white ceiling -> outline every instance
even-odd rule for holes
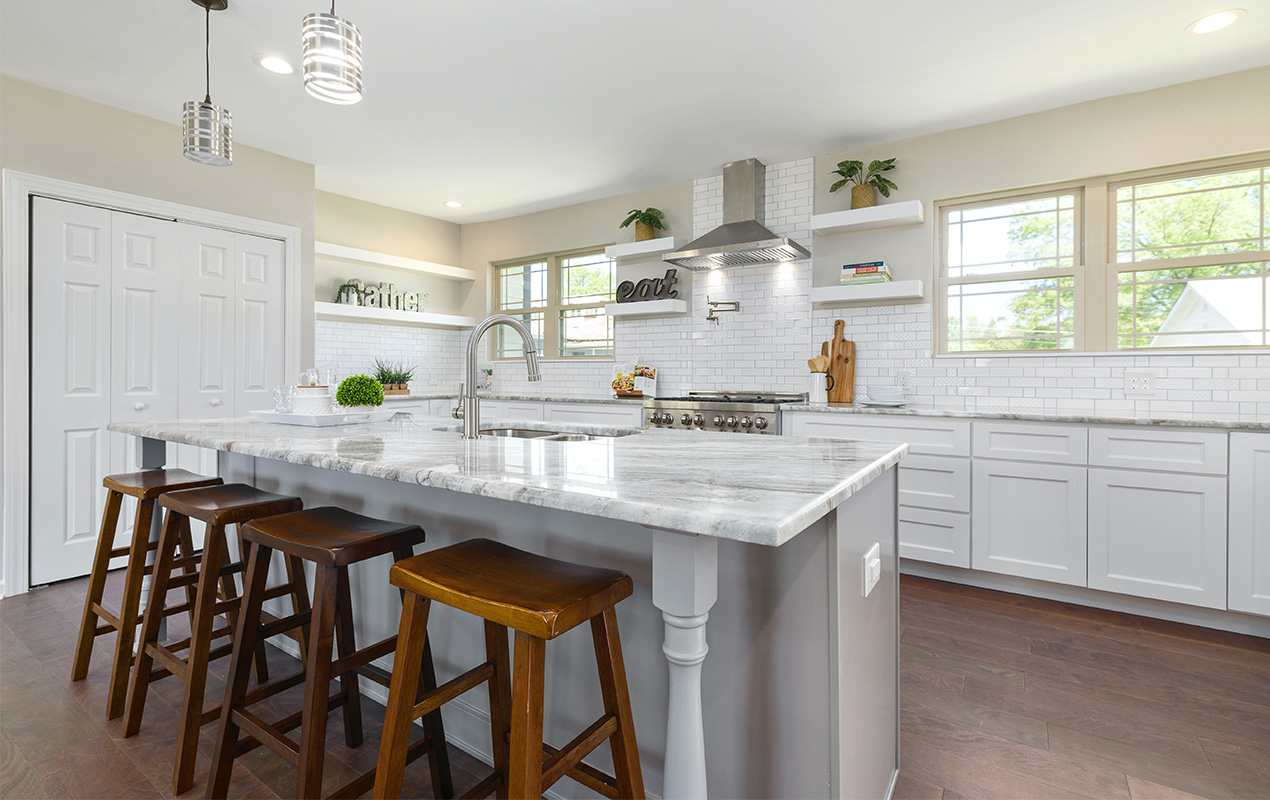
[[[320,0],[231,0],[229,10],[212,15],[212,99],[233,111],[236,141],[315,164],[318,188],[457,222],[499,218],[714,174],[722,162],[752,155],[770,164],[1270,64],[1270,0],[646,0],[633,4],[602,0],[341,0],[337,10],[363,30],[365,101],[353,107],[336,107],[308,97],[298,75],[272,76],[253,64],[255,54],[281,54],[298,64],[300,20],[305,13],[326,8]],[[182,101],[202,98],[203,11],[186,0],[0,0],[0,73],[176,123]],[[1225,32],[1199,37],[1183,33],[1188,23],[1229,3],[1249,10],[1245,20]],[[466,203],[459,211],[441,205],[450,198]]]

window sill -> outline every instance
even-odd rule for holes
[[[1012,351],[974,351],[963,353],[942,353],[931,356],[935,360],[963,360],[983,358],[991,359],[1000,358],[1040,358],[1044,357],[1059,358],[1104,357],[1179,356],[1270,355],[1270,347],[1232,347],[1228,348],[1154,349],[1100,351],[1076,351],[1066,350],[1060,351],[1034,350]]]

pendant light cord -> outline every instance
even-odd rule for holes
[[[210,104],[210,17],[211,6],[209,4],[205,6],[206,14],[205,25],[205,103]]]

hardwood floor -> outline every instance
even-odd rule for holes
[[[1164,800],[1270,798],[1270,640],[1260,639],[905,576],[901,585],[902,772],[895,800],[1086,798],[1094,800]],[[104,720],[110,636],[100,637],[88,679],[71,683],[70,666],[85,580],[75,580],[0,601],[0,798],[169,798],[180,683],[170,679],[154,684],[140,735],[123,740],[121,720]],[[366,743],[355,750],[344,747],[339,713],[331,715],[326,782],[328,791],[372,764],[377,754],[382,707],[367,701]],[[238,762],[231,797],[269,798],[291,796],[295,772],[262,748]],[[457,791],[464,791],[487,771],[477,760],[451,746]],[[426,766],[419,764],[407,771],[407,796],[430,797]],[[184,795],[201,797],[214,725],[205,726],[194,791]],[[277,710],[299,708],[299,687],[272,700]],[[281,675],[297,663],[271,647],[271,669]],[[208,692],[221,693],[227,659],[215,662]],[[115,572],[108,585],[109,603],[122,578]]]
[[[901,583],[901,682],[902,770],[896,800],[954,800],[958,798],[1075,798],[1139,800],[1270,798],[1270,640],[905,576]]]

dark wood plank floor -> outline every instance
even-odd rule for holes
[[[902,772],[896,800],[955,800],[959,798],[1075,798],[1139,800],[1270,798],[1270,640],[905,576],[901,584],[901,678]]]
[[[1191,798],[1270,798],[1270,641],[1018,596],[907,577],[902,581],[902,773],[896,800],[1067,798],[1102,800],[1183,800]],[[0,601],[0,798],[168,798],[180,685],[171,678],[154,685],[141,734],[123,740],[120,721],[104,721],[109,636],[100,637],[88,680],[71,683],[68,673],[85,581],[75,580]],[[284,798],[294,790],[293,770],[262,748],[238,762],[231,797]],[[340,714],[332,713],[327,762],[328,791],[375,761],[382,707],[367,702],[366,744],[354,751],[343,746]],[[486,767],[451,746],[459,792],[475,783]],[[408,772],[408,796],[430,797],[426,766],[418,764]],[[214,725],[206,728],[194,796],[201,796]],[[300,688],[274,699],[277,710],[298,708]],[[296,662],[272,649],[275,674],[289,670]],[[222,691],[225,660],[216,663],[210,693]]]

